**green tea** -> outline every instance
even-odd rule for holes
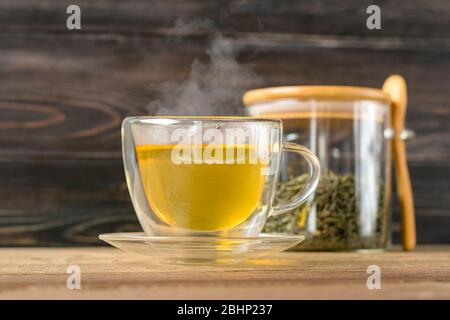
[[[199,231],[215,231],[228,229],[236,226],[243,222],[259,207],[266,177],[262,173],[262,169],[267,167],[263,162],[250,160],[252,145],[220,145],[219,150],[225,155],[231,149],[239,157],[241,161],[214,163],[213,159],[214,155],[206,152],[207,145],[198,145],[194,147],[194,151],[199,152],[203,157],[201,163],[174,163],[172,156],[174,145],[141,145],[136,147],[136,153],[143,187],[149,205],[162,221],[172,226]]]

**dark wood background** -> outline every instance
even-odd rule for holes
[[[237,58],[241,63],[249,63],[267,86],[293,84],[336,84],[380,87],[384,79],[392,73],[403,74],[408,81],[410,100],[406,124],[417,132],[417,138],[407,144],[417,210],[418,241],[422,243],[450,243],[450,104],[449,74],[450,70],[450,2],[446,0],[353,1],[347,0],[286,1],[268,0],[216,1],[172,0],[159,1],[143,0],[123,1],[79,0],[75,2],[82,9],[82,31],[68,31],[66,27],[66,9],[73,1],[30,0],[26,1],[0,0],[0,245],[65,245],[96,244],[98,233],[139,229],[125,186],[120,150],[120,122],[126,115],[145,114],[147,104],[156,97],[149,87],[167,80],[183,79],[189,73],[191,64],[196,58],[205,59],[209,39],[206,33],[193,31],[180,41],[168,41],[176,18],[208,18],[240,52]],[[370,31],[365,27],[366,9],[369,4],[378,4],[382,11],[382,30]],[[398,221],[398,211],[395,204],[394,218]],[[398,238],[398,222],[393,228]]]

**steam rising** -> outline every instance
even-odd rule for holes
[[[197,60],[192,63],[190,73],[184,82],[166,82],[156,88],[159,98],[148,105],[148,110],[156,115],[238,115],[243,114],[244,109],[241,101],[243,93],[247,90],[261,84],[261,80],[256,75],[249,66],[239,64],[236,60],[236,53],[231,42],[215,31],[209,20],[196,21],[187,23],[182,20],[178,20],[175,25],[174,32],[181,37],[201,29],[208,31],[211,40],[207,52],[209,59],[209,63],[203,63]]]

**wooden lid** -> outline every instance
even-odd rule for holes
[[[281,87],[274,87],[251,90],[245,93],[243,99],[244,105],[249,106],[261,102],[282,99],[295,99],[308,100],[312,99],[321,100],[374,100],[383,101],[387,103],[391,103],[391,100],[388,94],[379,89],[362,87],[342,86],[285,86]]]

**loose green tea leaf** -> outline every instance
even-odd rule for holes
[[[378,209],[375,215],[360,210],[360,201],[361,193],[356,190],[355,177],[351,174],[339,175],[332,172],[322,174],[314,199],[291,211],[268,219],[264,228],[263,232],[276,233],[305,234],[307,239],[296,248],[300,250],[344,250],[385,248],[387,241],[387,206],[384,187],[379,187],[378,195],[374,194],[372,201],[377,204]],[[288,201],[303,188],[308,179],[308,175],[302,175],[283,182],[279,183],[274,201],[274,205]],[[372,232],[368,235],[363,235],[362,228],[362,223],[368,223],[374,226]]]

